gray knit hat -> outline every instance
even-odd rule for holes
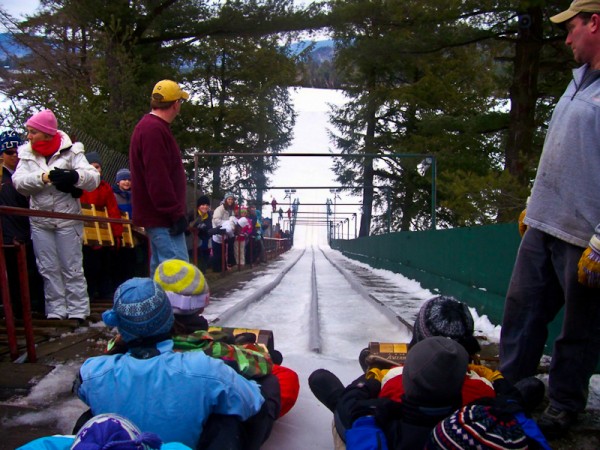
[[[100,156],[98,152],[91,152],[84,155],[89,163],[90,164],[96,163],[102,166],[102,161]]]
[[[438,407],[447,406],[461,406],[462,388],[466,374],[469,357],[465,349],[454,340],[438,336],[424,339],[416,344],[408,352],[402,375],[402,381],[405,392],[405,398],[420,406]]]
[[[409,346],[411,347],[418,342],[428,337],[437,336],[448,337],[462,344],[470,355],[480,352],[480,347],[474,335],[474,321],[467,305],[452,297],[446,296],[437,296],[425,302],[419,311],[413,327],[413,336]]]

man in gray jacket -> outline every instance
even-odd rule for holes
[[[574,0],[569,9],[549,19],[567,30],[566,44],[572,49],[575,60],[583,65],[573,72],[573,79],[557,104],[550,123],[524,222],[527,226],[519,249],[506,300],[500,345],[500,369],[506,378],[513,383],[535,374],[548,334],[547,327],[564,306],[564,318],[561,332],[554,343],[549,378],[549,405],[540,418],[539,425],[548,438],[561,437],[577,420],[577,416],[586,407],[589,381],[598,363],[600,349],[600,183],[600,0]]]

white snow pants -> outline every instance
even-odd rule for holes
[[[79,318],[83,319],[89,316],[90,308],[86,282],[83,271],[82,258],[82,243],[83,223],[79,222],[72,226],[51,229],[41,228],[32,223],[31,230],[35,256],[38,269],[44,280],[46,314],[47,318]]]

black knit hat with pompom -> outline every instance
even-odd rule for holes
[[[421,308],[415,321],[413,329],[413,337],[409,346],[411,347],[418,342],[428,337],[437,336],[447,337],[452,339],[464,346],[466,351],[471,355],[478,353],[481,350],[479,344],[474,336],[474,322],[467,305],[450,296],[437,296],[425,302]]]

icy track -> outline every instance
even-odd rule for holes
[[[270,329],[274,332],[275,346],[284,356],[283,365],[295,370],[299,375],[301,386],[298,402],[288,414],[276,422],[271,436],[262,448],[272,450],[278,449],[303,450],[310,448],[323,449],[332,448],[331,425],[332,413],[314,398],[308,386],[307,379],[311,372],[319,368],[326,368],[337,374],[346,385],[361,374],[358,358],[359,351],[368,345],[369,341],[392,342],[404,342],[410,339],[411,332],[391,314],[383,312],[374,302],[368,300],[355,283],[351,283],[335,266],[329,260],[336,254],[327,249],[328,259],[319,248],[307,248],[304,252],[294,251],[287,256],[289,271],[282,275],[281,267],[278,277],[281,281],[266,295],[257,299],[250,286],[246,296],[256,299],[245,308],[231,315],[225,320],[220,320],[218,325]],[[316,330],[310,316],[314,317],[313,272],[316,276],[318,330],[321,353],[312,350],[311,335]],[[419,290],[421,299],[417,304],[430,297],[431,293]],[[411,303],[416,300],[415,291],[409,294]],[[383,280],[386,288],[391,287],[391,282]],[[240,297],[244,297],[244,292],[239,292]],[[378,278],[371,273],[372,278]]]

